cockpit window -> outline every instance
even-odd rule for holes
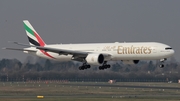
[[[172,50],[172,48],[171,47],[167,47],[167,48],[164,49],[166,50]]]

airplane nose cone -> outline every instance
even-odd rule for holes
[[[173,50],[169,51],[169,56],[173,56],[175,52],[176,51]]]
[[[171,55],[174,55],[175,51],[173,49],[171,52]]]

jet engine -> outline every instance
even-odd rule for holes
[[[104,56],[101,54],[95,54],[91,53],[93,54],[88,54],[88,56],[86,58],[87,63],[91,65],[96,65],[100,66],[104,61]]]
[[[125,64],[135,64],[139,63],[139,60],[123,60],[121,61]]]

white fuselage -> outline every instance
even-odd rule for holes
[[[128,60],[155,60],[167,58],[171,57],[174,53],[174,50],[169,46],[165,44],[154,42],[146,42],[120,43],[117,42],[113,43],[102,43],[84,44],[61,44],[45,45],[48,47],[60,49],[72,50],[76,51],[80,51],[94,53],[98,53],[103,54],[103,53],[112,55],[110,57],[106,57],[105,60],[108,61]],[[45,58],[52,59],[60,61],[68,61],[72,60],[72,55],[63,55],[51,52],[46,52],[52,56],[53,57],[50,57],[46,55],[41,52],[36,52],[35,54],[38,56]]]

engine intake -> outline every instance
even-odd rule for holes
[[[91,65],[98,65],[98,66],[102,64],[104,61],[104,56],[101,54],[88,54],[88,56],[86,58],[87,63]]]

